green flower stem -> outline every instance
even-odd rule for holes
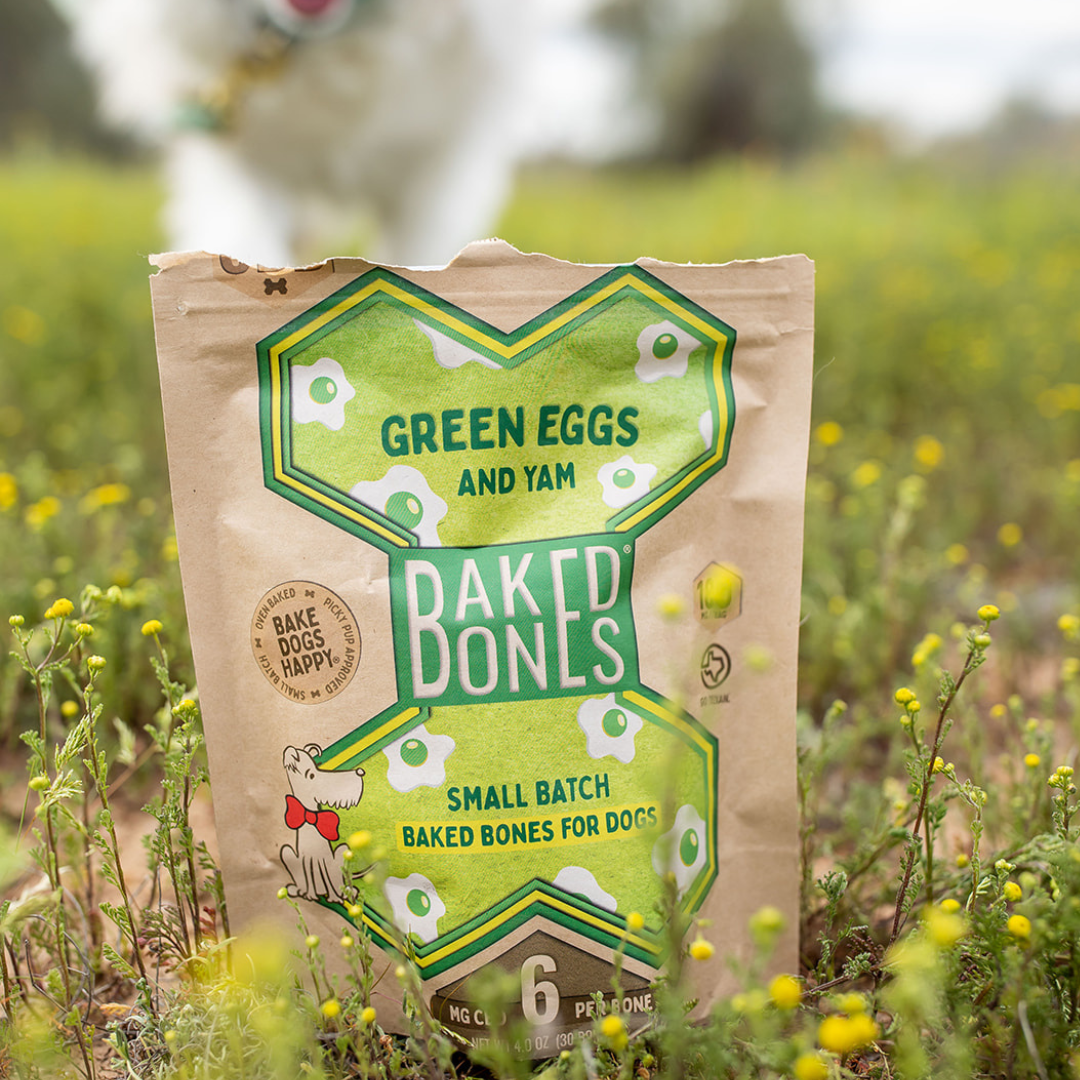
[[[84,691],[84,708],[90,717],[88,755],[87,762],[101,801],[107,828],[111,856],[114,862],[116,878],[126,916],[133,955],[142,980],[148,984],[149,980],[137,939],[135,915],[127,886],[114,820],[110,809],[107,769],[103,754],[98,750],[96,716],[93,709],[92,696],[95,671],[91,669]]]
[[[933,778],[933,766],[943,740],[944,723],[948,712],[967,676],[976,668],[982,652],[973,645],[969,650],[959,677],[941,702],[936,728],[921,787],[920,799],[912,832],[912,843],[909,848],[902,880],[897,895],[888,948],[894,944],[899,935],[906,897],[914,868],[919,841],[919,834],[922,829]],[[931,889],[932,854],[928,827],[927,845],[928,859],[927,888]]]

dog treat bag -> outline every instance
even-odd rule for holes
[[[234,927],[275,920],[300,948],[295,911],[276,897],[283,888],[327,943],[354,925],[368,935],[379,975],[372,1002],[384,1029],[402,1031],[402,986],[392,971],[407,954],[437,1022],[480,1041],[506,1029],[476,1001],[474,975],[493,965],[512,973],[517,989],[506,1013],[531,1025],[523,1053],[553,1055],[615,1008],[633,1032],[655,1008],[651,985],[670,957],[673,917],[715,944],[714,958],[688,965],[697,1016],[732,986],[725,961],[748,951],[747,918],[769,904],[787,916],[776,964],[794,971],[797,877],[794,719],[802,528],[812,354],[812,264],[801,256],[707,267],[645,261],[612,267],[568,264],[491,241],[471,245],[446,269],[405,271],[342,258],[301,270],[264,270],[208,254],[158,255],[152,284],[178,546],[209,756],[224,878]],[[616,954],[621,953],[622,1003],[611,988]]]

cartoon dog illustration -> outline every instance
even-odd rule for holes
[[[279,855],[293,882],[287,886],[288,895],[314,901],[321,897],[344,903],[342,891],[345,844],[334,849],[333,844],[339,840],[339,818],[335,811],[319,807],[349,808],[361,802],[364,788],[364,770],[333,772],[318,769],[314,759],[322,750],[316,743],[303,748],[287,747],[283,754],[283,762],[292,792],[286,796],[285,823],[296,832],[295,846],[283,845]]]

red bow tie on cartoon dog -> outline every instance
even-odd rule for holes
[[[286,798],[285,823],[295,831],[295,846],[283,845],[279,855],[292,880],[287,887],[287,895],[314,901],[320,897],[343,902],[342,887],[345,844],[333,849],[332,842],[338,840],[338,815],[331,810],[310,808],[327,807],[352,808],[362,800],[364,769],[338,773],[319,770],[313,760],[322,750],[312,743],[304,748],[286,747],[283,756],[283,763],[292,791]]]

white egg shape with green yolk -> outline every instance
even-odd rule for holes
[[[415,934],[424,944],[434,940],[439,934],[437,922],[446,912],[446,907],[431,881],[421,874],[413,873],[404,878],[387,877],[383,887],[384,894],[391,907],[395,924],[406,934]]]
[[[637,463],[628,455],[624,455],[615,461],[604,464],[598,471],[597,478],[602,487],[602,497],[605,504],[616,509],[628,505],[648,493],[650,485],[658,470],[656,466],[646,463]]]
[[[625,765],[633,760],[636,752],[635,737],[645,724],[642,718],[618,702],[613,693],[601,698],[589,698],[578,707],[577,720],[586,737],[586,749],[590,757],[597,759],[612,757]]]
[[[450,336],[427,325],[418,320],[414,320],[415,325],[428,337],[432,344],[436,363],[444,369],[456,369],[468,362],[474,361],[486,367],[496,370],[502,370],[499,364],[489,358],[483,356],[467,345]]]
[[[652,851],[652,864],[656,873],[662,877],[670,872],[674,875],[678,896],[682,896],[694,881],[705,863],[707,854],[707,833],[704,821],[692,805],[685,804],[677,811],[674,825],[670,830],[659,837]]]
[[[378,481],[361,481],[351,488],[349,494],[358,501],[382,514],[417,536],[422,546],[429,547],[441,546],[437,526],[447,512],[447,502],[432,491],[426,477],[418,470],[410,466],[395,465]]]
[[[581,897],[593,904],[614,913],[617,909],[617,901],[599,885],[594,876],[588,869],[578,866],[566,866],[560,870],[552,884],[568,893]]]
[[[345,420],[344,408],[346,403],[355,397],[356,392],[346,378],[342,366],[332,358],[323,357],[310,365],[291,364],[290,369],[290,415],[293,421],[303,424],[318,422],[331,430],[338,431],[344,426]]]
[[[385,747],[383,751],[388,760],[387,781],[398,792],[405,793],[423,786],[438,788],[445,783],[445,762],[455,748],[455,741],[449,736],[429,733],[422,723],[399,739]]]
[[[712,410],[708,409],[699,417],[698,428],[699,432],[704,442],[706,449],[711,449],[713,438],[713,427]]]
[[[690,354],[703,343],[672,322],[665,320],[659,323],[651,325],[642,330],[637,339],[639,359],[635,367],[635,373],[640,380],[646,383],[653,383],[664,377],[682,378],[687,372]]]

